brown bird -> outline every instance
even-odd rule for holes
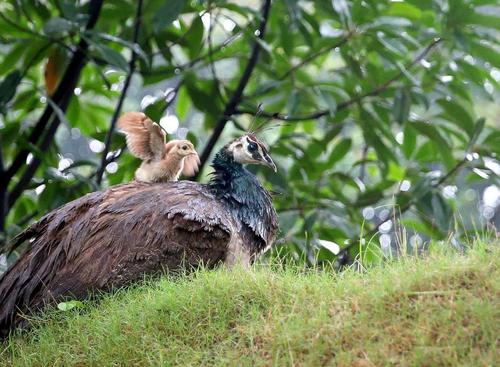
[[[253,262],[261,252],[273,244],[278,228],[277,217],[270,195],[254,175],[242,166],[247,163],[264,165],[277,170],[265,146],[253,134],[247,134],[222,148],[213,159],[214,174],[208,184],[185,181],[161,183],[133,182],[112,187],[104,191],[94,192],[54,210],[32,225],[14,239],[13,248],[29,241],[29,248],[0,279],[0,335],[6,335],[22,319],[21,315],[38,309],[45,304],[66,298],[81,299],[96,291],[108,291],[142,278],[146,274],[153,274],[198,266],[201,262],[210,268],[222,262],[230,266],[239,263],[247,265]]]
[[[198,155],[192,143],[187,140],[175,140],[165,143],[166,135],[159,125],[147,117],[144,113],[136,112],[128,112],[122,116],[118,122],[118,127],[124,131],[126,135],[127,146],[133,155],[143,160],[142,165],[135,171],[135,180],[143,182],[160,182],[177,181],[181,175],[188,177],[192,176],[198,171],[199,159]]]

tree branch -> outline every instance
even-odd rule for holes
[[[78,48],[74,53],[72,58],[52,98],[53,102],[62,112],[66,111],[80,76],[82,70],[86,63],[85,53],[88,47],[87,42],[82,38],[79,43]],[[51,103],[48,103],[42,115],[39,119],[32,131],[28,139],[31,144],[35,144],[43,134],[44,136],[39,148],[40,151],[45,152],[51,144],[60,122]],[[20,180],[9,195],[9,207],[10,209],[29,183],[34,174],[41,163],[39,157],[34,157],[27,168]],[[22,149],[16,156],[11,165],[1,176],[2,182],[9,182],[12,177],[22,168],[30,151],[29,149]],[[89,5],[89,19],[85,30],[93,29],[99,16],[103,0],[92,0]]]
[[[437,187],[441,185],[445,182],[453,175],[463,167],[467,162],[467,158],[465,157],[454,166],[448,173],[441,177],[439,181],[433,186],[436,187]]]
[[[343,37],[337,42],[333,44],[323,48],[311,54],[297,64],[293,66],[279,77],[275,80],[282,81],[292,74],[296,70],[308,64],[314,60],[318,57],[336,48],[343,46],[351,38],[356,34],[359,34],[356,29],[352,29]],[[257,92],[244,96],[245,100],[248,100],[259,96],[266,93],[276,87],[270,86],[266,88]]]
[[[224,105],[225,101],[222,95],[221,88],[222,83],[220,81],[217,75],[215,67],[215,63],[213,59],[213,52],[212,35],[214,26],[213,21],[214,13],[212,8],[212,4],[211,0],[209,0],[208,5],[209,9],[208,13],[210,17],[209,24],[207,39],[208,47],[208,56],[209,64],[213,79],[215,83],[217,93],[219,98]],[[217,14],[214,19],[217,20]]]
[[[7,207],[7,182],[2,181],[0,184],[0,249],[3,246],[1,233],[5,231],[5,219]],[[2,137],[0,135],[0,176],[4,174],[3,152],[1,147],[3,147],[2,141]]]
[[[8,196],[8,205],[7,212],[11,209],[17,200],[29,184],[40,164],[42,160],[38,157],[34,156],[28,165],[26,169],[22,175],[20,179],[11,191]],[[52,116],[52,119],[48,128],[39,147],[39,151],[43,153],[47,151],[54,137],[60,122],[57,116]],[[64,106],[60,106],[61,110]]]
[[[406,70],[409,70],[413,67],[429,54],[429,52],[441,42],[442,42],[442,38],[437,38],[423,50],[402,70],[382,84],[365,93],[356,96],[346,101],[342,102],[337,105],[337,111],[339,111],[347,108],[354,104],[359,102],[365,98],[376,96],[387,90],[390,85],[404,76]],[[274,113],[263,111],[259,111],[259,116],[271,118],[284,121],[295,122],[318,119],[331,113],[330,109],[327,109],[300,116],[290,116],[282,114],[278,112]],[[256,115],[258,112],[248,109],[238,109],[232,114],[247,114]]]
[[[102,154],[100,166],[96,174],[96,181],[97,185],[101,185],[104,172],[107,164],[107,155],[110,150],[112,139],[118,118],[121,112],[122,106],[126,96],[133,75],[135,71],[135,67],[137,55],[133,47],[131,50],[131,57],[129,63],[129,70],[124,83],[122,91],[111,120],[110,127],[107,133],[105,141],[105,146]],[[138,0],[137,4],[134,28],[133,39],[132,41],[134,45],[137,44],[141,25],[142,11],[143,0]]]
[[[208,159],[230,116],[234,114],[238,105],[241,101],[243,94],[245,88],[257,63],[261,47],[257,41],[255,40],[248,63],[241,77],[237,87],[226,105],[223,113],[219,120],[202,153],[200,159],[200,169],[198,174],[193,179],[197,179]],[[258,38],[262,40],[264,38],[268,19],[271,5],[271,0],[265,0],[261,10],[262,18],[258,30]]]
[[[336,43],[331,45],[312,53],[297,64],[292,67],[277,79],[281,81],[285,79],[290,75],[296,70],[304,66],[312,61],[318,57],[332,50],[345,44],[350,38],[356,34],[356,30],[350,30],[347,34]]]

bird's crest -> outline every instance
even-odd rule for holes
[[[252,121],[251,121],[247,131],[247,135],[251,135],[255,136],[262,133],[282,126],[287,126],[291,123],[279,122],[274,120],[273,116],[269,116],[261,121],[259,123],[259,119],[263,113],[262,102],[257,107],[257,111],[254,115]],[[271,120],[274,123],[270,123]]]

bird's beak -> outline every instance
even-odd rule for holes
[[[274,162],[270,156],[270,155],[266,153],[265,152],[262,160],[262,164],[270,168],[275,172],[277,172],[277,168]]]
[[[201,163],[198,153],[195,151],[192,152],[194,153],[190,154],[196,157],[196,161],[199,166]]]

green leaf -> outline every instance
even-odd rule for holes
[[[471,53],[474,57],[478,57],[485,61],[490,63],[493,67],[500,68],[500,53],[496,51],[495,46],[491,45],[486,46],[477,42],[471,42],[470,47]],[[498,19],[500,23],[500,18],[498,18]]]
[[[125,40],[119,37],[108,34],[95,31],[86,31],[85,34],[91,37],[94,37],[113,42],[120,44],[132,50],[141,58],[146,62],[148,62],[148,57],[142,49],[139,44],[135,44],[131,42]]]
[[[308,160],[315,160],[326,150],[326,146],[320,144],[318,143],[320,142],[315,139],[313,139],[312,144],[310,144],[307,148],[305,152]],[[310,169],[316,169],[314,168],[310,167],[312,168]]]
[[[348,138],[349,139],[344,139],[339,142],[334,148],[331,153],[328,160],[328,167],[332,167],[343,158],[348,153],[350,149],[352,144],[352,140]]]
[[[500,30],[500,17],[494,16],[496,15],[491,15],[473,12],[467,18],[465,22],[468,24],[476,25],[487,28],[491,28],[495,29]]]
[[[175,75],[175,71],[176,69],[174,66],[170,65],[162,65],[152,69],[145,75],[144,76],[144,85],[146,85],[158,83]]]
[[[332,94],[324,90],[320,90],[320,94],[321,98],[326,105],[328,110],[330,114],[330,116],[334,116],[336,112],[337,108],[337,103],[335,99],[332,95]]]
[[[488,74],[479,64],[473,65],[461,60],[456,61],[458,67],[460,71],[464,76],[465,78],[471,81],[481,88],[484,88],[484,82],[487,77],[488,79]]]
[[[65,18],[70,19],[76,21],[78,17],[78,9],[77,4],[76,2],[68,1],[63,1],[58,3],[62,14]]]
[[[144,113],[150,118],[154,121],[159,121],[163,116],[168,105],[165,99],[160,97],[156,99],[154,103],[149,104],[144,110]]]
[[[291,37],[292,30],[290,29],[290,25],[284,27],[283,28],[280,33],[280,41],[283,47],[283,49],[288,57],[292,56],[294,52],[294,43],[295,39],[292,35]]]
[[[373,147],[377,155],[384,165],[387,166],[389,161],[397,162],[397,159],[391,149],[389,149],[379,135],[377,130],[374,126],[381,127],[371,123],[372,121],[367,118],[372,115],[362,108],[361,111],[361,117],[359,121],[363,131],[363,136],[366,142],[372,147]]]
[[[306,43],[307,44],[311,46],[311,47],[315,45],[315,38],[313,38],[309,29],[308,29],[302,22],[298,24],[299,30]]]
[[[78,24],[62,18],[56,17],[57,18],[52,18],[44,24],[43,30],[46,35],[53,37],[59,36],[78,28]]]
[[[68,127],[72,126],[71,125],[67,119],[65,113],[51,98],[47,97],[47,101],[51,106],[56,114],[61,123],[65,124]]]
[[[18,67],[19,60],[22,60],[23,56],[28,49],[33,43],[24,40],[17,43],[11,48],[9,52],[2,55],[4,59],[0,63],[0,75],[4,75],[11,71],[12,68]]]
[[[170,25],[173,21],[177,19],[179,15],[184,9],[187,2],[186,0],[165,0],[164,3],[154,16],[153,19],[153,30],[157,33],[161,31],[166,27]]]
[[[402,150],[406,158],[410,159],[413,155],[416,149],[417,137],[415,132],[412,128],[410,124],[411,123],[407,123],[404,130],[404,135],[403,139]]]
[[[371,135],[371,137],[367,139],[367,140],[374,149],[377,154],[377,155],[382,162],[386,165],[392,160],[393,161],[397,161],[397,160],[394,154],[377,135]],[[365,134],[365,140],[369,135]]]
[[[436,127],[428,123],[420,121],[412,122],[411,126],[421,133],[431,139],[435,143],[435,146],[439,151],[447,167],[450,168],[454,166],[455,162],[453,156],[452,151],[447,141],[441,135]]]
[[[202,44],[203,42],[204,28],[202,20],[200,16],[197,16],[193,21],[188,32],[185,37],[188,43],[188,49],[190,58],[192,59],[199,55],[202,49],[203,49]]]
[[[388,173],[387,178],[392,181],[399,181],[403,180],[405,176],[406,170],[405,168],[393,162],[389,162],[389,169]]]
[[[411,195],[414,200],[418,200],[429,193],[433,188],[432,185],[432,178],[428,176],[425,176],[420,179],[412,186],[411,191]]]
[[[490,133],[488,135],[484,140],[481,145],[483,145],[493,151],[500,155],[500,131],[497,130]]]
[[[185,87],[181,87],[178,92],[177,98],[176,101],[176,110],[177,114],[181,120],[183,120],[187,118],[189,110],[192,105],[191,101],[187,92],[187,90]]]
[[[0,110],[2,110],[7,103],[13,98],[15,94],[22,77],[20,70],[15,70],[7,75],[4,80],[0,84]]]
[[[119,68],[124,71],[128,71],[129,68],[128,63],[121,53],[105,45],[101,44],[94,43],[93,45],[97,50],[100,55],[108,64]]]
[[[419,20],[422,15],[422,11],[416,7],[412,5],[407,2],[391,2],[387,15],[398,17],[402,17],[414,20]]]
[[[473,149],[480,135],[484,128],[486,122],[485,118],[481,118],[477,120],[475,125],[474,132],[471,138],[467,148],[467,152],[471,152]]]
[[[436,192],[433,192],[431,198],[431,202],[433,217],[434,218],[438,227],[443,233],[447,233],[451,228],[452,212],[450,207],[448,204],[440,194]]]
[[[394,98],[393,110],[394,120],[400,124],[403,124],[408,118],[411,103],[411,99],[410,94],[407,88],[403,87],[398,89]]]
[[[220,6],[236,13],[239,14],[248,19],[251,16],[259,16],[259,15],[258,11],[250,7],[236,4],[228,2],[224,3],[220,3],[222,4]]]
[[[79,308],[83,307],[83,303],[80,301],[74,300],[70,300],[72,301],[62,302],[58,303],[57,308],[60,310],[65,312],[70,310],[74,308]]]
[[[383,198],[383,194],[384,195],[382,191],[378,189],[370,189],[364,192],[361,192],[356,201],[356,206],[359,207],[364,207],[376,203]]]
[[[198,110],[209,113],[213,118],[217,117],[220,111],[218,105],[217,100],[214,101],[215,90],[213,89],[215,85],[213,81],[205,82],[196,77],[195,73],[186,73],[184,80],[187,90],[192,102]]]
[[[288,114],[293,116],[296,112],[297,111],[300,104],[300,95],[298,91],[294,89],[293,89],[290,94],[288,98],[286,106],[286,110]]]
[[[441,107],[450,121],[454,122],[464,131],[471,137],[473,133],[474,129],[474,121],[468,110],[467,110],[454,99],[449,100],[441,99],[436,102],[441,106]]]

